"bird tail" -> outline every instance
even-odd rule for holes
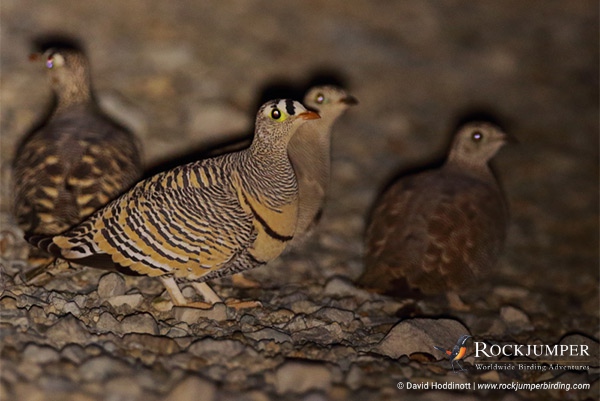
[[[91,253],[80,258],[71,257],[63,255],[62,250],[57,244],[53,242],[53,236],[42,235],[38,234],[26,234],[24,239],[33,246],[38,248],[58,258],[60,258],[86,266],[111,271],[117,271],[126,275],[139,276],[139,273],[125,266],[121,266],[113,261],[110,255],[105,253]]]
[[[435,349],[445,353],[447,352],[446,348],[439,346],[434,346]]]
[[[62,257],[61,249],[53,242],[53,236],[46,235],[40,234],[25,234],[25,240],[30,244],[35,247],[40,249],[56,257]]]

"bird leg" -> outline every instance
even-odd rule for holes
[[[214,292],[206,282],[193,282],[192,285],[200,295],[202,295],[206,302],[190,302],[185,299],[173,277],[160,277],[162,282],[170,296],[172,301],[175,306],[189,307],[201,309],[211,309],[215,303],[223,303],[223,300]],[[259,306],[263,306],[257,301],[245,301],[235,300],[231,299],[224,302],[229,307],[237,309],[250,308]]]
[[[206,282],[193,282],[192,285],[200,295],[202,295],[205,300],[211,304],[223,302],[221,298],[216,293]]]
[[[454,368],[454,363],[456,363],[461,370],[461,371],[466,372],[468,371],[460,364],[459,360],[453,360],[451,363],[451,365],[455,374],[459,373],[461,372],[457,372]]]
[[[197,291],[203,296],[206,301],[213,303],[223,302],[222,300],[206,282],[193,282],[192,284]],[[236,309],[244,309],[248,308],[259,307],[263,305],[258,301],[245,301],[234,299],[229,299],[225,301],[226,306]]]
[[[175,306],[190,307],[201,309],[210,309],[214,303],[200,302],[188,302],[183,295],[173,277],[160,277],[161,281],[165,287],[172,301]]]

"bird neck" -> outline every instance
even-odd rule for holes
[[[89,81],[84,78],[71,82],[67,85],[59,84],[56,85],[54,91],[57,103],[56,106],[56,113],[79,105],[92,107],[94,104],[91,88]]]
[[[444,166],[445,171],[456,172],[486,181],[495,180],[491,170],[487,162],[482,164],[480,160],[475,160],[477,161],[461,158],[456,158],[450,157],[446,162]]]
[[[247,172],[246,176],[248,181],[243,184],[249,192],[261,197],[265,194],[268,199],[264,201],[271,207],[277,207],[291,202],[297,198],[298,190],[297,181],[285,146],[277,145],[270,147],[259,146],[253,145],[245,152],[241,162],[240,168]]]

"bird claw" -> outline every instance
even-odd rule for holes
[[[231,277],[232,282],[235,287],[242,288],[258,288],[260,287],[260,283],[254,280],[250,279],[242,274],[236,274]]]
[[[234,299],[230,299],[225,302],[226,306],[237,310],[242,309],[246,309],[258,307],[262,307],[262,303],[259,301],[245,301]]]

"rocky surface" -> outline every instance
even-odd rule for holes
[[[7,0],[1,2],[0,153],[2,168],[0,314],[1,357],[0,400],[318,400],[447,399],[456,395],[464,399],[598,399],[598,367],[598,3],[582,0],[567,2],[530,1],[356,2],[342,0],[293,2],[241,1],[200,2],[126,1],[53,1]],[[333,137],[333,178],[331,192],[321,223],[312,239],[270,265],[245,274],[261,286],[244,288],[233,284],[230,278],[215,281],[214,287],[222,296],[260,300],[263,307],[237,311],[220,304],[208,311],[173,307],[157,279],[124,277],[87,268],[66,269],[35,285],[24,285],[20,274],[27,269],[27,246],[10,213],[10,164],[16,144],[48,107],[49,89],[40,66],[26,62],[32,39],[63,33],[83,42],[92,61],[94,82],[104,108],[140,134],[149,171],[195,158],[210,146],[250,133],[254,112],[265,96],[299,96],[312,80],[343,83],[362,102],[339,121]],[[430,163],[444,154],[455,124],[463,117],[481,111],[498,119],[521,144],[503,149],[494,163],[511,207],[512,220],[506,250],[490,280],[462,296],[467,308],[456,308],[446,299],[398,300],[365,293],[351,283],[362,271],[362,234],[371,203],[387,181],[397,173]],[[464,363],[470,373],[455,375],[441,353],[427,347],[442,339],[445,325],[449,328],[442,346],[451,347],[463,326],[476,340],[496,344],[587,344],[594,352],[585,371],[476,370],[472,347]],[[397,382],[547,383],[591,384],[590,390],[560,390],[463,392],[398,390]],[[183,294],[195,297],[191,287]]]

